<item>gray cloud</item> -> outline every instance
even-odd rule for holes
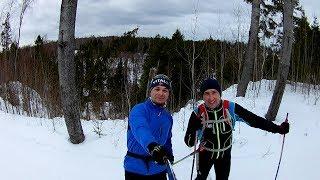
[[[244,36],[248,34],[248,29],[250,18],[250,5],[241,0],[164,0],[160,1],[152,0],[79,0],[78,5],[76,27],[76,36],[79,37],[95,35],[96,36],[103,36],[120,35],[139,26],[138,36],[154,36],[157,34],[170,37],[178,27],[183,32],[186,38],[191,39],[200,39],[209,37],[210,35],[215,38],[220,38],[234,39],[234,35],[237,27],[236,17],[233,12],[237,7],[242,10],[241,20],[241,25]],[[27,11],[24,20],[22,29],[21,44],[25,45],[33,43],[37,35],[46,35],[49,40],[56,40],[58,36],[58,28],[61,0],[37,0],[32,8]],[[300,0],[307,12],[318,11],[315,7],[320,7],[318,0]],[[197,24],[196,35],[192,34],[192,28],[195,22],[194,8],[197,7]],[[17,27],[17,22],[12,24]]]

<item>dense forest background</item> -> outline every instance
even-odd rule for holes
[[[194,63],[194,79],[195,87],[198,87],[202,79],[209,76],[214,76],[220,81],[223,89],[239,82],[241,70],[247,44],[237,41],[228,41],[216,40],[210,37],[204,40],[194,41],[185,39],[183,34],[178,30],[170,38],[159,35],[152,37],[137,37],[139,28],[124,33],[121,37],[89,37],[76,39],[76,78],[78,93],[81,100],[81,106],[82,118],[89,119],[112,119],[126,117],[132,106],[146,99],[148,79],[156,73],[163,73],[168,75],[172,81],[173,88],[168,106],[171,111],[177,111],[192,99],[192,63]],[[38,36],[33,46],[27,46],[19,48],[18,57],[15,59],[17,44],[10,39],[9,34],[10,28],[5,21],[2,25],[1,40],[2,50],[0,54],[0,93],[7,112],[11,110],[13,105],[15,113],[51,118],[63,115],[59,90],[59,81],[57,55],[57,42],[47,42],[43,36]],[[294,84],[301,82],[308,84],[304,89],[307,94],[320,83],[320,36],[319,23],[315,17],[311,24],[304,15],[300,18],[296,18],[294,24],[294,41],[288,82]],[[252,81],[258,81],[262,79],[276,80],[277,76],[280,49],[275,45],[258,42],[254,65],[254,75]]]

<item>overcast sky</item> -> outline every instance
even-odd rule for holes
[[[169,37],[179,28],[187,39],[202,39],[207,38],[211,35],[213,38],[226,39],[236,39],[237,27],[240,26],[240,30],[243,37],[247,36],[249,27],[251,6],[242,0],[142,0],[78,0],[77,18],[76,25],[76,37],[93,36],[102,36],[121,35],[125,32],[133,29],[139,26],[138,36],[149,36],[153,37],[158,34]],[[23,23],[20,41],[22,45],[33,44],[37,35],[45,36],[49,40],[57,40],[60,8],[61,0],[35,0],[31,8],[27,10]],[[320,0],[299,0],[305,10],[307,15],[312,20],[315,15],[320,19]],[[16,31],[18,23],[13,19],[17,19],[19,11],[15,10],[12,16],[12,28],[17,35]],[[0,4],[1,18],[3,19],[3,13],[6,6],[5,0],[1,0]],[[196,8],[197,13],[193,13]]]

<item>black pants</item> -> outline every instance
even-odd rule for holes
[[[160,174],[150,175],[142,175],[125,171],[125,180],[167,180],[166,176],[166,172],[158,173]]]
[[[213,164],[215,170],[216,180],[228,180],[230,170],[231,162],[231,149],[225,151],[223,157],[221,157],[217,159],[214,159],[217,157],[212,157],[212,152],[207,151],[203,151],[199,153],[199,170],[197,175],[196,180],[206,180],[212,166]]]

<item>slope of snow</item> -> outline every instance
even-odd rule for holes
[[[62,118],[48,119],[33,118],[9,114],[0,111],[0,179],[7,180],[54,180],[75,179],[79,180],[96,179],[104,179],[119,180],[124,179],[123,158],[126,152],[126,120],[113,120],[103,122],[103,135],[100,139],[93,131],[93,122],[81,121],[86,137],[85,143],[74,145],[68,142],[68,135]],[[314,180],[320,179],[318,171],[320,159],[319,153],[320,145],[318,138],[320,137],[320,104],[314,105],[315,100],[319,95],[312,93],[308,96],[301,94],[299,89],[296,93],[291,91],[291,86],[287,85],[280,109],[275,123],[280,124],[285,118],[287,111],[289,115],[289,121],[291,125],[290,133],[286,137],[283,157],[278,177],[279,180],[299,180],[303,179]],[[229,180],[250,179],[268,180],[274,179],[279,159],[282,140],[282,135],[269,133],[250,127],[243,123],[237,123],[234,133],[234,143],[232,151],[232,164]],[[273,93],[267,89],[271,81],[261,81],[261,88],[258,96],[256,91],[250,90],[245,98],[235,98],[236,84],[223,92],[223,98],[234,101],[261,116],[266,113]],[[192,111],[189,105],[173,115],[174,119],[173,134],[173,149],[176,161],[177,160],[193,151],[184,144],[183,139],[189,116]],[[192,158],[189,158],[174,166],[175,172],[179,180],[190,179]],[[213,168],[208,179],[215,179]],[[260,84],[256,83],[256,87]]]

